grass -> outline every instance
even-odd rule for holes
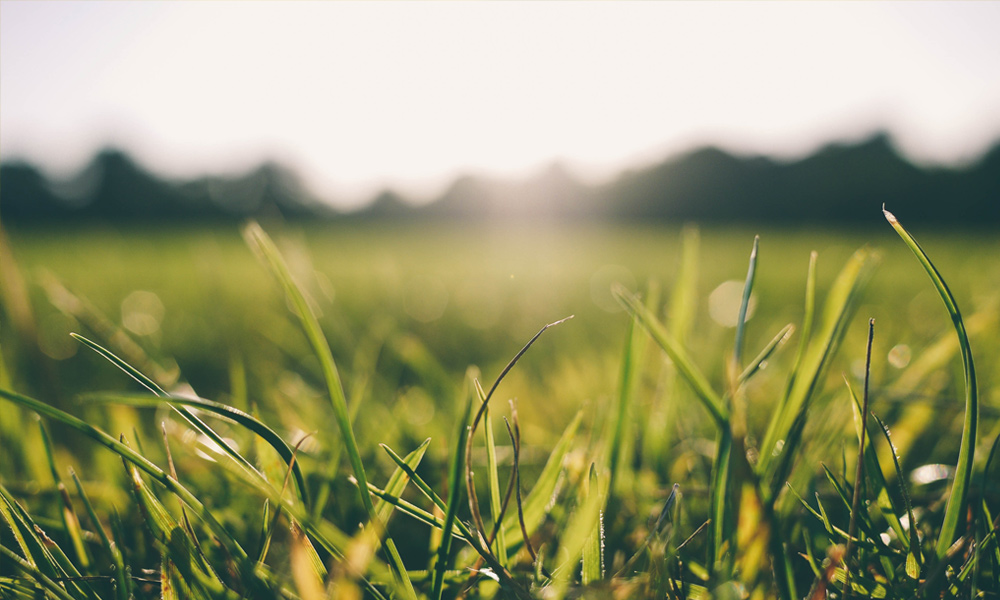
[[[256,223],[243,230],[249,250],[227,235],[193,231],[147,235],[118,271],[107,265],[126,238],[73,232],[64,239],[45,239],[44,232],[15,232],[4,264],[0,433],[0,598],[122,598],[657,597],[686,598],[997,597],[1000,571],[994,458],[1000,437],[1000,398],[990,368],[976,374],[972,357],[996,366],[1000,264],[969,265],[967,250],[999,243],[993,239],[947,241],[930,236],[935,262],[888,212],[897,239],[873,232],[879,253],[845,235],[812,235],[818,254],[790,233],[748,235],[738,248],[730,231],[663,230],[443,231],[420,243],[414,231],[398,230],[394,242],[361,241],[366,232],[320,230],[283,236],[279,245]],[[734,328],[712,322],[702,302],[723,280],[740,278],[742,291],[730,299]],[[64,253],[78,244],[77,270],[67,272]],[[881,323],[877,337],[865,339],[871,316]],[[197,255],[220,267],[213,269],[183,259]],[[78,332],[67,344],[56,335],[69,326]],[[852,389],[864,381],[864,403]],[[926,300],[939,294],[946,310]]]

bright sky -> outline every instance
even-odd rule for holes
[[[176,176],[239,171],[270,157],[298,169],[319,195],[355,203],[388,184],[416,194],[434,194],[460,171],[521,176],[557,159],[591,177],[606,176],[625,166],[655,161],[696,144],[717,143],[737,151],[799,156],[830,140],[854,140],[886,127],[907,154],[925,163],[971,160],[1000,137],[1000,3],[604,3],[98,2],[26,2],[2,0],[0,12],[0,156],[40,161],[53,174],[69,174],[107,144],[122,146],[153,170]]]

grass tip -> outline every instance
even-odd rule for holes
[[[883,202],[882,209],[883,213],[885,217],[890,224],[897,224],[898,222],[895,216],[885,208],[885,204]]]

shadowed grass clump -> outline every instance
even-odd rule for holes
[[[693,598],[996,597],[1000,590],[997,490],[992,465],[1000,439],[995,405],[982,415],[969,331],[990,332],[990,315],[978,311],[966,324],[944,279],[910,233],[887,211],[885,216],[932,280],[958,336],[934,345],[890,382],[872,347],[880,342],[870,324],[865,346],[854,344],[858,308],[880,301],[864,297],[880,255],[866,247],[851,254],[828,285],[820,286],[818,253],[812,253],[804,276],[804,306],[770,317],[749,321],[768,269],[767,239],[754,238],[731,335],[701,334],[698,316],[699,234],[691,228],[683,234],[680,272],[665,303],[655,282],[643,296],[619,283],[611,291],[628,317],[613,383],[589,397],[565,397],[600,363],[567,369],[543,387],[502,404],[496,400],[518,370],[557,316],[524,343],[484,390],[477,366],[456,377],[412,334],[376,318],[354,337],[334,308],[315,298],[320,286],[254,222],[243,235],[294,316],[295,329],[283,311],[257,323],[262,333],[251,346],[235,346],[228,363],[229,391],[218,399],[201,398],[170,362],[55,281],[47,281],[65,313],[89,330],[72,338],[93,353],[95,370],[107,369],[110,391],[76,390],[83,402],[54,395],[43,400],[17,390],[32,377],[0,364],[3,456],[0,473],[0,598],[434,598]],[[901,454],[889,431],[910,418],[905,401],[889,404],[892,387],[929,381],[959,354],[966,392],[962,423],[956,459],[954,442],[917,459]],[[146,391],[123,389],[113,365]],[[548,341],[579,325],[579,317],[545,335]],[[526,420],[520,406],[559,418]],[[388,388],[396,395],[394,405],[378,395]],[[18,293],[6,289],[5,313]],[[926,440],[934,427],[909,433]],[[798,334],[794,353],[784,348]]]

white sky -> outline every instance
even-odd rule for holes
[[[905,152],[924,163],[970,160],[1000,137],[1000,3],[595,3],[103,2],[21,2],[2,0],[0,12],[0,156],[29,158],[62,175],[80,167],[101,146],[119,144],[155,171],[178,176],[244,170],[269,157],[294,166],[318,194],[353,204],[387,184],[415,194],[433,194],[461,171],[520,176],[557,159],[592,177],[606,176],[623,167],[658,160],[699,143],[718,143],[737,151],[799,156],[830,140],[856,140],[877,129],[887,127]]]

